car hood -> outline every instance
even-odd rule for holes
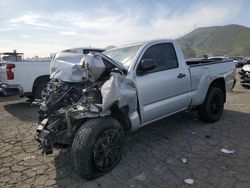
[[[107,68],[107,64],[114,65],[110,67],[114,67],[117,68],[122,71],[126,72],[126,70],[124,66],[120,63],[113,60],[105,55],[101,53],[78,54],[62,53],[57,53],[53,59],[52,60],[50,66],[50,79],[57,79],[62,81],[71,82],[80,82],[84,80],[92,81],[93,82],[97,80]]]

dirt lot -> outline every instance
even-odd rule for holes
[[[70,153],[70,149],[59,150],[55,151],[53,155],[47,156],[41,155],[41,151],[37,149],[37,144],[34,139],[34,135],[36,128],[36,113],[38,108],[30,105],[26,100],[16,97],[4,98],[0,98],[0,187],[42,187],[46,186],[63,187],[186,187],[240,187],[238,188],[250,187],[250,93],[250,89],[244,89],[238,83],[233,91],[229,93],[223,117],[219,122],[212,124],[204,123],[197,119],[197,113],[182,113],[170,118],[165,119],[140,129],[134,133],[128,133],[124,151],[123,157],[119,165],[110,173],[95,180],[89,181],[81,178],[75,173],[71,164]],[[225,154],[219,151],[223,148],[236,150],[234,154]],[[191,178],[195,181],[193,185],[187,185],[183,180],[187,178]],[[187,165],[181,161],[183,158],[187,159]]]

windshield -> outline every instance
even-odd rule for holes
[[[134,45],[136,46],[131,46],[127,47],[112,49],[114,50],[110,50],[103,52],[103,53],[108,56],[112,59],[121,63],[122,63],[125,68],[128,69],[136,54],[141,46],[142,45]]]

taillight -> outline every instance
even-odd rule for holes
[[[12,72],[12,69],[15,68],[15,64],[7,64],[6,70],[7,74],[7,79],[9,80],[13,80],[14,78],[14,72]]]

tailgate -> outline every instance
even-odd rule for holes
[[[6,83],[7,82],[6,67],[6,63],[0,63],[0,82]]]

